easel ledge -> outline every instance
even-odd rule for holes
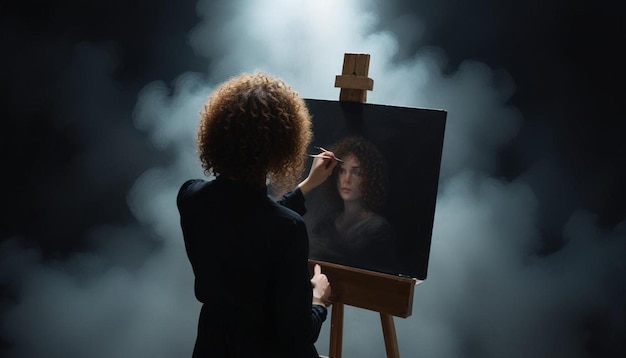
[[[340,265],[321,261],[309,260],[309,269],[312,275],[315,264],[319,264],[322,268],[322,272],[329,278],[331,285],[331,295],[330,299],[332,303],[337,302],[394,316],[406,318],[412,314],[412,308],[414,287],[423,281],[413,278],[397,276]]]

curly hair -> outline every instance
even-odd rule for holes
[[[358,161],[362,170],[362,174],[361,190],[363,193],[363,205],[368,210],[376,212],[383,208],[387,195],[387,170],[385,158],[373,143],[360,136],[353,136],[345,138],[331,146],[330,150],[339,158],[344,158],[353,155]],[[341,200],[337,191],[336,186],[338,175],[338,170],[340,166],[336,166],[331,177],[332,179],[327,181],[332,187],[332,193],[335,201]]]
[[[246,183],[255,184],[262,180],[269,179],[272,186],[279,194],[294,186],[301,175],[304,167],[306,149],[312,137],[311,117],[304,101],[299,95],[280,79],[263,73],[237,75],[219,85],[209,96],[200,115],[197,143],[200,160],[206,174],[223,175],[229,178]]]

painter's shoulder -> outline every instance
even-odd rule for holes
[[[179,203],[189,197],[195,192],[199,190],[204,186],[208,184],[207,180],[199,179],[189,179],[182,184],[178,192],[177,197],[177,202]]]

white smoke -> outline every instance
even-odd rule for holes
[[[479,62],[465,62],[452,74],[444,74],[445,49],[424,48],[401,63],[394,59],[402,45],[392,32],[378,30],[374,4],[360,1],[201,1],[196,6],[201,21],[189,35],[193,50],[211,60],[207,74],[183,73],[171,86],[156,80],[141,91],[133,116],[137,130],[148,132],[154,147],[174,154],[168,164],[148,170],[138,178],[128,196],[128,204],[137,219],[137,226],[96,228],[92,233],[93,242],[110,242],[94,254],[83,254],[53,265],[41,263],[36,252],[24,250],[11,243],[2,247],[3,272],[11,271],[20,281],[20,299],[6,311],[2,330],[15,342],[12,357],[71,357],[190,356],[199,306],[193,296],[193,276],[184,251],[175,204],[176,191],[185,179],[203,176],[193,147],[199,110],[211,89],[222,80],[242,72],[264,71],[282,78],[306,98],[337,100],[339,89],[333,88],[334,76],[340,74],[344,52],[371,54],[370,75],[376,83],[367,98],[370,103],[446,109],[448,113],[439,195],[436,212],[428,279],[416,287],[412,317],[396,320],[401,355],[433,357],[525,357],[586,357],[584,320],[590,315],[610,311],[616,297],[608,282],[623,275],[626,246],[616,238],[624,236],[624,224],[608,234],[595,228],[591,213],[577,212],[562,229],[568,245],[550,256],[534,255],[541,242],[537,221],[540,198],[524,179],[506,183],[492,177],[499,149],[516,135],[523,120],[518,110],[506,104],[515,90],[514,79]],[[345,316],[343,348],[346,357],[382,357],[385,351],[378,314],[348,307]],[[156,236],[163,245],[142,260],[134,270],[109,263],[129,254],[124,243],[137,234]],[[329,325],[327,321],[317,346],[322,354],[328,353]],[[624,331],[624,322],[611,322],[618,338]],[[422,25],[415,24],[417,37]]]

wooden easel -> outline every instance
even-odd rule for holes
[[[344,305],[348,305],[379,312],[381,321],[387,356],[391,358],[399,358],[399,350],[393,316],[405,318],[412,314],[413,294],[417,281],[411,278],[401,277],[319,261],[309,260],[309,266],[311,273],[315,264],[319,264],[331,283],[331,298],[332,304],[329,354],[329,358],[341,358],[342,350]],[[366,102],[367,90],[373,90],[373,80],[368,77],[370,54],[351,54],[345,53],[344,58],[342,75],[336,76],[335,87],[341,88],[339,101]]]

